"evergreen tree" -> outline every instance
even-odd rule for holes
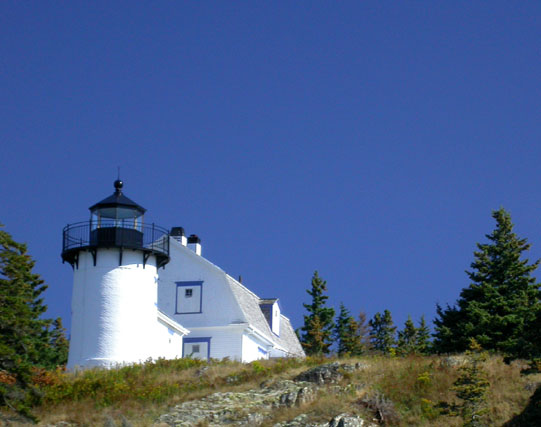
[[[312,298],[311,304],[302,304],[308,312],[304,317],[304,323],[300,340],[307,355],[315,355],[328,354],[332,341],[334,309],[325,306],[328,296],[323,293],[327,291],[326,282],[320,278],[316,270],[312,278],[311,287],[307,292]]]
[[[416,342],[416,351],[421,354],[428,354],[430,351],[431,342],[430,344],[430,329],[426,323],[424,315],[420,319],[419,325],[417,329]]]
[[[335,323],[334,334],[334,338],[337,343],[338,347],[337,351],[339,356],[351,355],[350,356],[362,354],[361,343],[361,338],[359,334],[359,326],[347,308],[341,302],[340,307],[340,311]]]
[[[69,347],[69,342],[66,337],[66,331],[63,326],[61,318],[57,318],[52,323],[44,332],[46,339],[41,343],[40,354],[40,365],[50,368],[52,368],[66,364],[67,362]]]
[[[398,353],[402,355],[406,355],[410,354],[417,353],[417,329],[414,324],[410,316],[409,316],[405,323],[403,330],[398,332],[398,336],[397,349]]]
[[[527,259],[521,261],[521,254],[531,248],[526,239],[521,239],[514,233],[510,214],[502,208],[491,213],[496,222],[496,229],[486,236],[490,243],[477,244],[478,250],[474,252],[474,261],[471,265],[472,271],[466,273],[471,281],[468,288],[463,289],[455,306],[443,308],[438,305],[437,310],[438,317],[435,321],[434,347],[437,352],[451,352],[467,350],[471,337],[475,339],[483,348],[502,352],[512,357],[539,357],[535,353],[535,343],[528,338],[533,335],[531,329],[541,308],[541,295],[540,286],[531,275],[539,264],[539,260],[529,265]]]
[[[7,406],[29,416],[28,408],[39,397],[32,385],[32,367],[51,367],[57,363],[65,363],[65,357],[59,355],[52,357],[58,346],[67,347],[62,341],[63,330],[60,322],[50,331],[51,321],[41,318],[46,309],[41,295],[47,288],[40,276],[32,272],[35,263],[27,253],[26,245],[14,241],[9,233],[0,228],[0,370],[10,381],[0,382],[0,406]]]
[[[372,348],[385,354],[390,354],[394,351],[396,327],[393,322],[391,314],[388,310],[385,310],[383,315],[376,313],[373,319],[368,322],[371,329],[370,340],[371,340]]]
[[[457,397],[461,399],[462,403],[457,408],[464,422],[463,426],[472,427],[480,427],[485,425],[482,421],[482,417],[488,411],[484,407],[486,403],[486,397],[490,385],[486,371],[484,370],[483,365],[488,358],[488,355],[474,339],[470,339],[470,349],[466,353],[468,360],[466,364],[459,369],[460,375],[454,383],[453,388]]]

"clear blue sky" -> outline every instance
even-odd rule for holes
[[[262,2],[129,1],[101,2],[4,1],[0,3],[0,221],[16,239],[27,243],[39,272],[50,286],[46,296],[50,317],[62,316],[69,328],[72,268],[60,260],[62,226],[88,218],[88,206],[111,194],[119,165],[126,195],[148,209],[147,219],[165,227],[180,226],[202,238],[203,254],[262,297],[280,297],[285,314],[300,327],[312,273],[317,269],[328,282],[330,304],[337,308],[342,300],[355,315],[362,308],[369,316],[388,308],[401,328],[408,314],[433,320],[436,303],[453,303],[468,282],[465,273],[473,259],[474,245],[495,227],[490,212],[502,206],[511,212],[518,234],[532,243],[529,259],[541,258],[541,200],[539,188],[541,149],[541,2],[418,1],[414,2]]]

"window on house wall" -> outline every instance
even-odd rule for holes
[[[193,338],[184,338],[183,349],[183,357],[191,357],[195,359],[201,359],[206,360],[210,357],[210,353],[211,337],[203,337],[199,338],[195,337]]]
[[[203,282],[176,282],[177,287],[176,296],[176,309],[175,314],[193,314],[202,313],[202,308]]]

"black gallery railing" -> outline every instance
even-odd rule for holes
[[[130,249],[138,249],[160,253],[169,257],[169,231],[154,224],[136,224],[134,227],[134,221],[106,221],[102,220],[99,224],[94,221],[89,221],[71,224],[67,225],[63,230],[63,253],[81,248],[90,247],[120,247]]]

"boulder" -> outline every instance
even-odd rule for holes
[[[335,383],[341,380],[344,377],[340,371],[340,364],[336,362],[329,364],[321,365],[303,372],[295,377],[293,381],[304,381],[314,383],[320,385]]]
[[[332,419],[329,423],[327,427],[376,427],[376,424],[369,424],[364,420],[360,417],[347,414],[340,414]]]

